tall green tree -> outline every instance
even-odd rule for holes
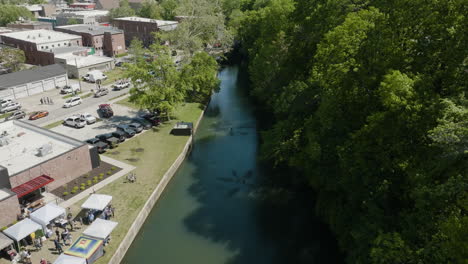
[[[9,68],[10,69],[14,72],[21,70],[23,67],[22,67],[25,62],[25,56],[24,51],[20,50],[21,49],[6,48],[2,48],[1,50],[0,48],[0,61],[5,68]]]
[[[162,17],[162,8],[158,2],[154,0],[147,0],[145,1],[144,1],[141,7],[138,12],[138,16],[153,19],[161,19]]]
[[[25,7],[7,4],[3,4],[5,5],[0,5],[0,26],[4,26],[8,24],[19,20],[20,19],[28,19],[30,20],[35,19],[34,18],[30,11],[25,8]]]
[[[187,100],[202,103],[206,103],[212,93],[219,91],[219,82],[217,75],[218,66],[215,59],[205,52],[200,52],[195,54],[189,63],[184,65],[181,71],[180,82],[182,88],[186,93]]]
[[[131,8],[128,0],[120,0],[120,6],[117,8],[113,8],[109,10],[109,15],[110,19],[122,17],[134,16],[135,14],[135,10]]]

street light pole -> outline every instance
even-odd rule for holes
[[[79,91],[82,92],[81,80],[81,76],[80,75],[78,66],[77,62],[77,58],[75,56],[75,63],[78,75],[79,87]]]

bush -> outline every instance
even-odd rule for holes
[[[107,175],[111,175],[112,173],[113,172],[109,171],[108,170]]]
[[[0,231],[3,231],[9,227],[5,226],[1,228],[0,227]]]
[[[105,173],[100,173],[99,175],[100,177],[105,175],[103,174]]]
[[[98,176],[94,176],[96,177],[93,177],[93,180],[98,180]]]
[[[99,182],[98,181],[97,177],[96,179],[93,179],[94,184],[95,183]]]
[[[73,189],[74,190],[78,190],[80,188],[78,186],[74,186]]]
[[[80,188],[81,190],[85,190],[85,186],[81,186]]]
[[[63,196],[66,196],[70,193],[67,192],[63,192]]]
[[[73,194],[74,194],[78,191],[74,189],[70,192]]]
[[[99,175],[99,179],[102,180],[104,176],[103,174],[101,175]]]
[[[90,180],[88,180],[87,183],[88,186],[91,186],[92,185],[92,181]]]
[[[111,167],[112,172],[113,171],[116,170],[116,167],[112,166],[114,167]]]
[[[88,173],[84,175],[84,178],[87,178],[91,175]]]

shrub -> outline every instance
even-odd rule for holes
[[[78,191],[74,189],[70,192],[73,194],[74,194]]]
[[[81,190],[85,190],[85,186],[81,186],[80,188]]]
[[[99,176],[104,176],[104,173],[100,173]]]
[[[113,171],[116,170],[116,167],[112,166],[114,167],[111,167],[112,172]]]
[[[103,174],[101,175],[99,175],[99,179],[102,180],[104,176]]]
[[[109,171],[108,170],[107,175],[111,175],[112,173],[113,172]]]
[[[90,180],[88,180],[87,183],[88,186],[91,186],[92,185],[92,181]]]
[[[87,178],[91,175],[88,173],[84,175],[84,178]]]
[[[96,177],[93,177],[93,180],[98,180],[98,176],[94,176]]]
[[[97,177],[96,179],[93,179],[94,184],[95,183],[99,182],[98,181]]]
[[[1,228],[0,231],[3,231],[9,227],[5,226]]]
[[[66,196],[70,193],[67,192],[63,192],[63,196]]]
[[[74,186],[73,189],[74,190],[78,190],[80,188],[78,186]]]

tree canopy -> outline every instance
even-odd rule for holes
[[[109,15],[110,19],[122,17],[134,16],[135,14],[135,10],[131,8],[128,0],[120,0],[120,6],[116,8],[113,8],[109,10]]]
[[[465,1],[407,0],[390,1],[308,0],[235,1],[225,0],[223,6],[229,24],[241,42],[241,52],[247,55],[252,94],[273,121],[262,134],[262,156],[280,167],[287,167],[289,180],[308,185],[316,191],[316,200],[310,204],[335,233],[340,246],[347,255],[347,263],[467,263],[468,154],[467,46],[468,26]]]
[[[22,6],[18,6],[10,4],[4,4],[0,5],[0,26],[4,26],[10,23],[17,21],[21,18],[26,19],[33,19],[33,16],[29,10]]]

